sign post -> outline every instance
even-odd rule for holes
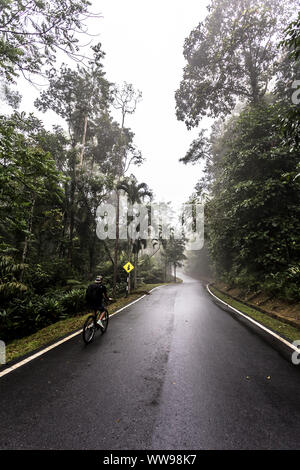
[[[123,268],[128,274],[127,279],[126,294],[126,298],[130,293],[130,273],[133,268],[134,270],[134,266],[129,262],[127,262],[123,267]]]

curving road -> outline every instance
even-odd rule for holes
[[[79,335],[0,379],[0,449],[229,449],[296,449],[300,447],[300,369],[291,365],[261,339],[213,303],[201,283],[184,276],[184,283],[160,288],[111,319],[108,331],[104,336],[98,335],[93,343],[85,348]]]

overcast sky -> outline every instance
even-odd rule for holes
[[[143,92],[143,97],[134,116],[127,121],[136,135],[135,141],[147,160],[139,169],[134,168],[134,172],[138,178],[146,182],[154,191],[159,200],[184,202],[192,192],[194,185],[202,174],[199,166],[186,166],[178,161],[186,152],[193,138],[197,136],[199,130],[187,131],[183,122],[177,121],[175,113],[175,101],[174,94],[179,85],[185,63],[183,55],[183,42],[191,31],[206,15],[208,0],[154,0],[150,1],[132,0],[102,0],[95,3],[103,14],[103,18],[99,23],[100,39],[107,54],[105,62],[108,77],[117,82],[128,81]]]
[[[158,200],[171,201],[178,203],[187,200],[201,174],[201,166],[186,166],[178,161],[186,152],[191,142],[198,135],[198,130],[187,131],[183,122],[177,121],[175,113],[175,101],[174,94],[179,85],[185,63],[183,55],[183,42],[192,29],[206,16],[208,0],[129,0],[93,0],[93,10],[102,13],[102,19],[92,20],[88,23],[90,33],[99,34],[95,41],[100,41],[106,54],[104,65],[107,79],[120,84],[125,81],[142,91],[143,97],[134,116],[129,116],[125,125],[130,126],[135,133],[135,141],[146,160],[141,168],[132,167],[132,171],[140,181],[144,181],[153,189]],[[24,97],[22,108],[28,110],[32,109],[32,103],[38,93],[26,86],[23,90]],[[53,112],[42,115],[35,111],[48,126],[59,121]],[[209,127],[209,121],[203,123],[201,127]]]

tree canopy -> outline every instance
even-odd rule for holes
[[[14,81],[19,74],[29,78],[33,74],[40,73],[44,66],[48,69],[52,67],[56,60],[56,55],[58,51],[64,52],[74,59],[81,60],[80,45],[77,32],[86,32],[85,20],[91,16],[100,16],[91,14],[88,9],[92,2],[88,0],[0,0],[0,75],[9,81]]]
[[[295,0],[290,0],[284,3],[280,0],[213,0],[208,7],[208,14],[204,21],[199,24],[185,41],[184,48],[184,56],[187,62],[183,74],[183,78],[176,93],[176,113],[178,119],[184,121],[188,128],[197,126],[202,118],[207,115],[212,117],[225,116],[232,111],[238,99],[245,102],[256,103],[263,97],[276,70],[276,60],[279,54],[277,44],[281,33],[286,26],[296,4]]]
[[[293,101],[299,92],[298,74],[299,68],[299,18],[288,25],[290,9],[295,3],[238,1],[232,2],[217,0],[211,3],[207,17],[191,34],[185,44],[185,53],[188,63],[184,71],[184,78],[177,96],[177,115],[190,127],[198,124],[202,116],[207,113],[218,118],[212,126],[210,136],[203,128],[181,160],[184,164],[204,162],[204,173],[194,189],[197,196],[207,195],[205,209],[205,225],[206,243],[215,277],[233,285],[249,290],[264,290],[290,300],[300,298],[299,192],[299,104]],[[269,79],[273,79],[273,89],[268,89]],[[212,47],[215,34],[217,49]],[[194,256],[191,265],[196,269]],[[238,98],[240,106],[234,107]]]

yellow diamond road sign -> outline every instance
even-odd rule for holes
[[[123,266],[124,270],[128,273],[133,269],[134,269],[134,266],[129,262],[127,263]]]

